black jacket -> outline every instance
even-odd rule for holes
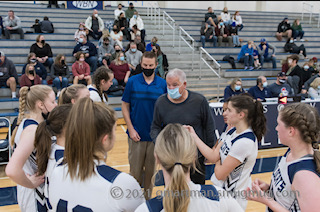
[[[287,22],[283,21],[279,23],[277,31],[277,32],[281,33],[279,32],[284,32],[290,29],[292,29],[289,22],[289,25]]]
[[[208,39],[210,39],[208,38],[212,35],[214,35],[214,31],[212,27],[209,27],[205,33],[204,31],[206,27],[204,26],[206,25],[203,25],[200,30],[200,34],[205,36],[207,40]]]
[[[124,18],[120,20],[115,20],[113,25],[117,25],[118,29],[120,29],[122,27],[128,28],[128,26],[129,26],[126,18]]]

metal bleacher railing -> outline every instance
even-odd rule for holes
[[[302,9],[302,15],[301,19],[302,21],[304,17],[304,13],[307,12],[311,13],[310,14],[309,24],[311,24],[313,9],[313,5],[309,4],[310,3],[303,2]],[[319,28],[319,24],[318,22],[318,26]]]

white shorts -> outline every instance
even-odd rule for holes
[[[37,210],[36,198],[35,189],[31,189],[24,187],[20,185],[17,185],[17,198],[19,206],[21,210],[21,212],[36,212]]]

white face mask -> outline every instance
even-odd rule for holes
[[[98,16],[98,14],[93,15],[97,18]]]
[[[268,86],[268,82],[267,81],[263,83],[263,87],[266,88]]]

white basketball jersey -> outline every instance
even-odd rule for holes
[[[223,189],[212,185],[204,185],[194,184],[193,182],[189,182],[190,196],[190,202],[188,207],[188,211],[191,212],[197,211],[206,212],[216,211],[223,212],[242,212],[243,210],[234,198],[230,197],[232,196],[223,195]],[[147,201],[141,205],[137,208],[136,212],[164,212],[163,203],[163,195],[167,195],[164,192],[162,196],[158,196],[152,199]]]
[[[90,99],[91,99],[95,102],[102,102],[101,99],[100,94],[99,96],[98,90],[91,85],[88,85],[87,87],[89,91],[90,95]],[[107,100],[106,100],[104,95],[102,95],[102,96],[104,103],[108,104]]]
[[[133,211],[141,204],[145,201],[141,188],[136,180],[128,174],[119,171],[108,166],[102,161],[95,161],[94,174],[83,182],[78,179],[71,180],[69,173],[67,175],[68,169],[67,164],[58,164],[52,171],[49,183],[49,203],[51,207],[48,211],[89,211],[100,212]]]

